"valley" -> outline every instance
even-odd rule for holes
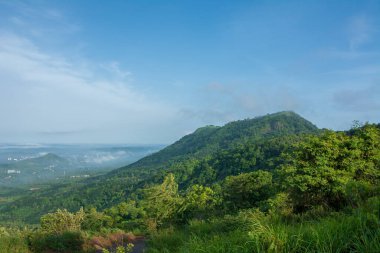
[[[84,178],[97,175],[102,174],[126,164],[131,163],[160,149],[162,146],[158,145],[150,146],[94,145],[8,145],[4,144],[0,146],[0,186],[17,187],[28,187],[32,190],[39,189],[35,185],[50,183],[57,183]]]

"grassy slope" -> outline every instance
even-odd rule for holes
[[[213,253],[289,252],[366,252],[371,253],[380,252],[380,217],[379,213],[380,197],[369,200],[359,208],[338,213],[316,213],[284,218],[276,215],[265,215],[256,211],[247,211],[235,216],[216,218],[209,222],[195,220],[185,227],[175,229],[171,228],[165,229],[153,235],[148,245],[150,253],[163,253],[167,252],[188,253],[204,252]]]

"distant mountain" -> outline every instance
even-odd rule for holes
[[[81,206],[95,206],[100,209],[108,207],[126,199],[138,197],[139,190],[147,185],[159,182],[168,173],[174,173],[181,188],[186,188],[190,184],[196,183],[205,184],[212,184],[221,180],[226,176],[259,169],[273,169],[278,163],[279,154],[304,134],[314,134],[319,132],[317,127],[294,112],[286,111],[254,118],[231,122],[221,127],[217,126],[208,126],[197,129],[194,133],[185,136],[173,144],[132,164],[115,170],[105,175],[91,178],[75,185],[62,186],[51,191],[39,192],[33,192],[27,197],[18,200],[0,210],[9,214],[13,218],[17,218],[29,221],[38,221],[38,215],[60,208],[77,209]],[[32,203],[45,203],[37,208]]]
[[[57,155],[50,153],[44,155],[39,157],[22,160],[9,164],[4,164],[0,165],[0,184],[7,185],[23,184],[41,182],[53,179],[59,176],[65,176],[65,171],[69,166],[69,162],[65,159]]]
[[[20,161],[17,163],[17,167],[23,168],[27,169],[28,167],[35,166],[39,166],[39,168],[43,167],[44,166],[49,166],[53,165],[54,167],[61,168],[68,165],[68,161],[65,159],[57,155],[52,153],[49,153],[42,156],[34,158],[27,159]]]
[[[90,144],[72,144],[68,145],[60,144],[53,144],[34,147],[17,145],[3,145],[0,148],[0,186],[21,187],[26,187],[35,188],[34,184],[46,184],[55,183],[68,180],[73,181],[83,178],[106,173],[116,168],[130,164],[140,159],[145,156],[161,149],[163,145],[137,145],[133,146],[125,145],[99,144],[94,145]]]

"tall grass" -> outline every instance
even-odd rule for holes
[[[380,252],[380,218],[379,213],[380,203],[379,198],[374,198],[360,208],[347,213],[341,212],[319,217],[294,217],[294,219],[282,219],[256,211],[247,211],[235,216],[227,216],[207,222],[203,221],[193,221],[184,228],[176,230],[172,228],[163,230],[152,236],[149,245],[149,253],[164,252],[171,252],[188,253],[192,252],[223,253],[268,252],[287,252],[291,253],[304,252],[365,252],[371,253]]]
[[[31,252],[29,251],[26,239],[26,231],[22,231],[17,229],[5,229],[7,228],[0,227],[0,253],[27,253]]]

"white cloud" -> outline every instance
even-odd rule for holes
[[[0,127],[0,132],[7,133],[7,139],[12,139],[10,135],[20,133],[47,133],[62,132],[66,133],[64,137],[68,139],[71,132],[80,141],[88,142],[105,141],[147,142],[164,141],[167,136],[163,135],[144,137],[144,132],[156,127],[158,132],[162,131],[175,119],[176,111],[170,107],[158,101],[153,100],[135,89],[127,82],[131,72],[122,70],[116,61],[110,64],[92,64],[82,59],[82,62],[75,62],[44,52],[29,39],[10,33],[1,33],[0,38],[0,74],[1,78],[0,87],[0,117],[3,122]],[[52,134],[47,134],[48,138],[54,138]],[[65,141],[61,139],[55,141]],[[88,67],[80,67],[84,65]]]

